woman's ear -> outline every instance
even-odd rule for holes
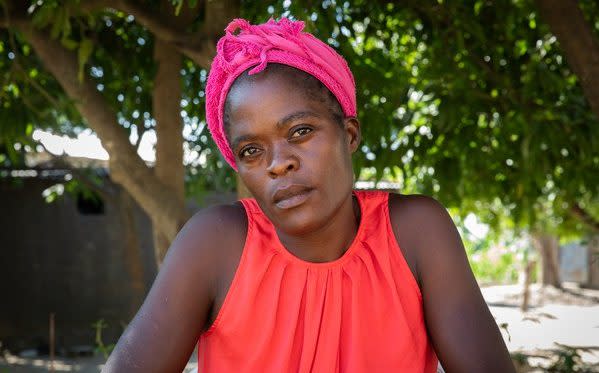
[[[356,117],[347,117],[343,119],[344,130],[346,134],[347,142],[348,148],[349,146],[350,153],[354,153],[358,148],[360,144],[361,140],[361,134],[360,123]]]

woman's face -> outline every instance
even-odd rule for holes
[[[296,235],[313,231],[324,225],[351,195],[353,183],[353,174],[350,155],[357,149],[360,139],[359,122],[354,118],[344,118],[342,125],[336,122],[327,103],[310,97],[281,73],[272,73],[267,70],[235,85],[228,95],[229,115],[228,135],[241,178],[262,209],[277,228],[288,234]]]

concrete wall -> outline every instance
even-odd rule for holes
[[[48,342],[48,319],[51,312],[55,312],[56,326],[56,338],[58,346],[94,345],[94,333],[90,324],[103,317],[110,326],[105,332],[105,342],[114,341],[122,331],[122,324],[126,324],[139,306],[132,295],[131,280],[124,259],[125,246],[123,238],[125,234],[120,199],[124,193],[117,187],[106,180],[107,190],[113,195],[114,200],[104,200],[104,214],[81,214],[75,197],[67,195],[48,205],[42,197],[42,191],[54,184],[56,180],[31,177],[18,179],[0,178],[0,339],[4,346],[17,351],[24,348],[44,347]],[[145,292],[149,289],[156,272],[153,254],[151,228],[149,220],[138,206],[134,204],[133,213],[135,219],[139,245],[138,255],[142,264]]]

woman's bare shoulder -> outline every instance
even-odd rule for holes
[[[174,244],[179,240],[188,240],[192,242],[201,243],[208,251],[214,246],[221,248],[223,243],[229,243],[234,244],[239,243],[243,244],[247,230],[247,218],[245,210],[241,202],[236,202],[231,204],[225,204],[215,205],[201,210],[193,215],[181,230],[177,238],[173,243]]]
[[[418,266],[419,257],[422,253],[423,247],[426,247],[426,239],[427,235],[437,233],[447,230],[447,213],[445,209],[438,201],[431,197],[423,195],[412,195],[389,193],[389,214],[392,227],[399,246],[411,270],[419,285],[421,285],[421,277]]]
[[[428,261],[443,255],[462,255],[464,251],[460,236],[454,223],[446,208],[438,201],[432,197],[423,195],[412,195],[390,194],[389,203],[391,222],[396,235],[403,241],[405,249],[415,262],[419,280],[422,275],[420,265],[424,261]]]
[[[472,272],[458,231],[445,207],[433,198],[419,195],[391,195],[389,200],[390,212],[393,228],[411,261],[418,279],[423,301],[423,307],[427,328],[438,357],[447,371],[483,372],[514,372],[513,367],[506,347],[493,318],[486,305]]]
[[[221,204],[202,209],[193,215],[183,227],[173,242],[165,259],[165,264],[169,259],[169,255],[184,258],[191,270],[195,270],[203,275],[211,274],[217,276],[222,266],[224,258],[228,258],[232,254],[242,250],[247,232],[247,217],[243,206],[239,201],[231,204]],[[213,270],[208,271],[204,266],[208,266]]]
[[[206,268],[201,268],[198,272],[212,274],[209,282],[220,284],[230,282],[228,278],[237,267],[247,236],[248,220],[244,205],[240,202],[212,206],[199,211],[194,215],[182,229],[172,246],[175,250],[180,246],[188,249],[192,262],[205,264],[209,263],[210,271]],[[213,292],[216,294],[222,289],[218,288]]]
[[[410,220],[427,220],[435,216],[445,215],[446,211],[445,207],[438,201],[432,197],[419,194],[407,194],[389,193],[389,204],[390,212],[395,216],[399,218],[410,218]]]
[[[391,193],[389,196],[389,207],[391,222],[396,234],[405,238],[410,238],[410,242],[418,246],[426,245],[430,235],[442,236],[455,234],[455,226],[446,208],[438,201],[432,197],[418,194],[408,195]]]
[[[123,371],[133,372],[142,371],[182,371],[201,333],[205,330],[218,289],[220,274],[229,261],[231,253],[242,250],[247,228],[247,220],[243,206],[239,203],[228,205],[220,205],[204,209],[195,214],[184,226],[172,243],[166,255],[156,278],[142,306],[121,337],[105,367],[104,372]]]

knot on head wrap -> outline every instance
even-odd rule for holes
[[[226,35],[220,39],[217,45],[217,54],[223,57],[219,61],[222,68],[232,73],[239,63],[250,58],[260,58],[260,64],[248,72],[250,75],[260,72],[266,67],[268,50],[276,48],[281,49],[292,49],[296,52],[307,55],[302,42],[299,36],[304,27],[304,23],[300,21],[293,22],[285,18],[277,23],[271,18],[267,23],[260,25],[252,25],[247,21],[243,19],[235,19],[225,29]],[[240,31],[238,35],[235,35],[236,31]],[[292,39],[295,43],[288,43]]]
[[[252,75],[263,71],[269,62],[288,65],[312,75],[322,82],[337,98],[346,116],[356,116],[356,102],[354,78],[345,60],[329,46],[312,35],[303,31],[304,23],[300,21],[292,21],[283,17],[279,22],[272,19],[263,24],[252,25],[245,19],[235,19],[225,29],[226,34],[217,42],[217,53],[213,60],[208,78],[206,89],[206,114],[208,126],[213,138],[226,161],[236,170],[235,158],[226,138],[224,126],[224,106],[229,89],[237,77],[250,67],[248,74]]]

